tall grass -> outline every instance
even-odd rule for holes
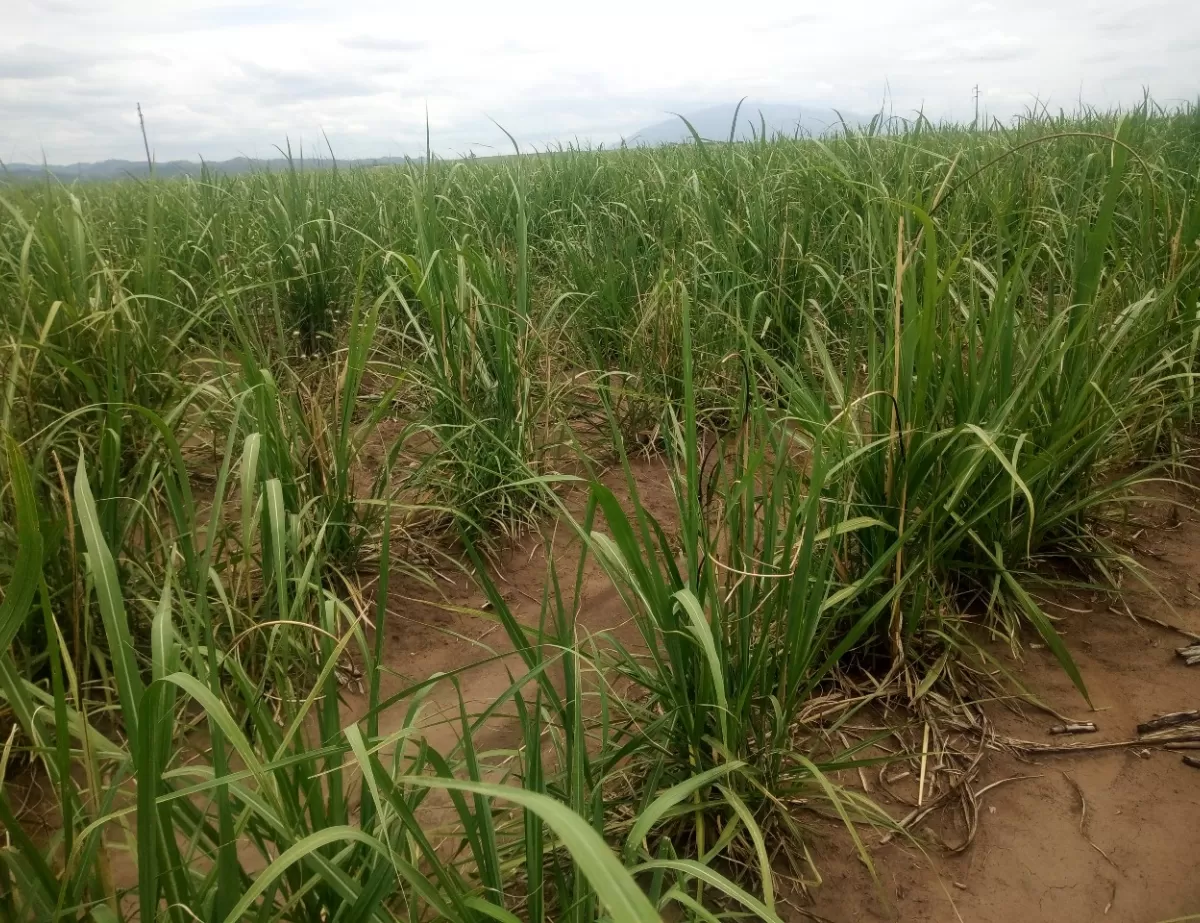
[[[1195,257],[1175,265],[1173,273],[1135,299],[1120,274],[1104,272],[1117,227],[1118,202],[1141,178],[1129,175],[1129,140],[1145,127],[1137,116],[1120,124],[1117,136],[1076,170],[1071,224],[1064,224],[1060,271],[1045,279],[1034,272],[1045,243],[1036,238],[1043,216],[1004,209],[994,217],[1009,239],[982,246],[965,231],[934,220],[952,171],[924,203],[896,209],[881,196],[871,215],[880,227],[896,226],[890,286],[856,308],[864,322],[839,344],[818,324],[808,329],[804,344],[813,362],[789,367],[758,345],[758,356],[781,387],[782,403],[802,421],[813,439],[833,440],[841,464],[839,492],[855,514],[879,517],[880,525],[858,532],[857,570],[872,569],[882,555],[896,554],[892,586],[916,574],[911,606],[898,604],[890,626],[892,654],[899,654],[947,592],[953,612],[979,608],[1032,622],[1083,692],[1083,681],[1050,623],[1026,590],[1026,573],[1049,559],[1069,562],[1093,576],[1121,553],[1095,526],[1112,503],[1155,472],[1154,457],[1193,412],[1197,315],[1178,297],[1193,275]],[[861,358],[858,368],[837,364],[835,349]],[[1087,203],[1082,193],[1096,185],[1103,191],[1097,203]]]
[[[0,689],[8,719],[0,772],[0,903],[11,920],[419,920],[776,917],[776,863],[805,855],[798,800],[841,815],[851,831],[888,818],[832,779],[863,762],[858,747],[830,746],[839,719],[813,706],[851,675],[913,692],[937,684],[973,621],[1018,639],[1031,626],[1086,695],[1086,682],[1032,590],[1058,576],[1112,581],[1127,559],[1111,519],[1142,482],[1185,460],[1194,427],[1200,316],[1197,109],[1160,112],[1148,104],[1133,112],[1033,118],[993,132],[881,120],[832,138],[595,151],[358,170],[291,165],[283,173],[63,187],[52,182],[0,188],[0,365],[5,523],[0,532]],[[473,663],[382,697],[391,576],[435,585],[430,551],[475,576],[504,635],[511,686],[484,709],[467,710]],[[518,618],[491,567],[502,540],[552,518],[585,548],[572,584],[551,560],[538,619]],[[590,635],[583,589],[587,561],[600,563],[628,609],[639,643]],[[662,452],[676,504],[657,520],[639,496],[632,455]],[[458,704],[458,744],[433,747],[423,711],[432,695]],[[359,669],[368,682],[366,717],[349,720],[340,678]],[[517,742],[502,752],[481,749],[482,732],[499,721],[515,725]],[[627,501],[595,473],[614,458],[625,475]],[[32,782],[50,795],[22,812],[16,793]],[[586,486],[582,511],[559,487]]]
[[[274,716],[243,666],[236,645],[215,659],[212,628],[170,581],[165,584],[154,615],[148,683],[133,658],[127,609],[110,550],[105,545],[85,468],[81,467],[73,490],[92,567],[91,575],[113,657],[113,671],[127,736],[123,745],[100,737],[83,714],[68,711],[58,651],[53,648],[56,706],[52,716],[37,718],[31,701],[42,693],[6,666],[6,695],[34,742],[50,732],[58,745],[42,755],[58,797],[62,833],[45,846],[30,839],[1,795],[0,814],[10,834],[3,899],[9,919],[120,919],[129,908],[113,886],[110,862],[116,846],[105,836],[107,824],[125,825],[137,872],[136,903],[141,918],[240,920],[245,913],[285,920],[419,918],[430,912],[447,919],[508,918],[501,888],[479,889],[431,843],[420,813],[430,791],[448,791],[480,864],[491,854],[478,849],[478,835],[495,845],[491,799],[511,803],[529,813],[571,858],[573,874],[594,889],[595,898],[616,920],[657,920],[653,907],[593,828],[571,810],[539,791],[488,783],[469,745],[458,768],[420,740],[416,706],[399,729],[381,737],[341,723],[335,668],[346,649],[357,644],[369,670],[379,668],[361,630],[362,617],[319,586],[320,538],[311,550],[306,577],[283,604],[293,618],[304,617],[319,640],[323,666],[308,691],[294,689],[279,651],[266,654],[276,679]],[[9,441],[25,553],[3,611],[8,634],[36,593],[39,533],[25,461]],[[206,725],[214,762],[194,761],[179,744]],[[71,776],[71,746],[89,757],[84,785]],[[365,795],[352,822],[350,768],[356,769]],[[371,721],[385,704],[372,684]],[[409,909],[387,908],[399,887]],[[278,492],[278,481],[268,480],[267,494]],[[395,749],[387,769],[381,753]],[[431,680],[395,698],[420,692]],[[136,825],[121,821],[136,812]]]

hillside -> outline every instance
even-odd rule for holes
[[[837,129],[843,121],[851,125],[860,124],[868,120],[856,114],[838,111],[828,107],[794,104],[758,103],[747,99],[739,108],[736,102],[715,106],[671,116],[639,131],[627,140],[631,144],[656,145],[691,141],[692,135],[682,118],[686,119],[705,140],[728,140],[735,112],[737,112],[737,126],[734,136],[739,141],[753,140],[761,135],[765,126],[767,136],[820,136]]]
[[[54,177],[66,182],[77,180],[99,181],[131,177],[135,178],[146,177],[148,170],[145,162],[119,159],[111,159],[92,163],[75,163],[67,165],[48,165],[23,163],[5,164],[0,172],[0,178],[27,180],[42,178],[48,170]],[[284,157],[265,159],[238,157],[227,160],[199,162],[177,160],[154,164],[157,176],[168,178],[186,175],[199,176],[205,166],[217,174],[233,175],[259,170],[281,170],[287,168],[288,162]],[[365,167],[404,162],[405,158],[393,157],[339,160],[339,165]],[[323,165],[332,163],[328,158],[308,162]]]
[[[838,111],[828,107],[747,101],[740,107],[734,102],[681,113],[703,138],[709,140],[728,140],[735,109],[739,115],[735,140],[748,141],[760,136],[764,127],[768,136],[821,136],[835,130],[843,122],[855,126],[868,120],[857,114]],[[145,177],[148,172],[145,162],[109,158],[105,161],[47,165],[26,163],[2,164],[0,179],[27,181],[43,178],[47,171],[61,181],[96,181]],[[289,161],[282,157],[261,159],[241,156],[227,160],[203,162],[176,160],[154,164],[158,177],[198,176],[204,167],[220,175],[234,175],[257,170],[286,170]],[[644,127],[625,139],[627,144],[641,146],[684,143],[692,140],[692,135],[680,115],[673,114],[661,121]],[[404,163],[403,156],[338,160],[341,166],[362,167]],[[330,165],[329,158],[319,158],[308,163]]]

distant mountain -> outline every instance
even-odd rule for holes
[[[737,111],[737,125],[734,135],[735,140],[746,141],[761,135],[764,127],[769,138],[778,135],[807,137],[824,135],[837,130],[844,121],[853,127],[870,121],[856,114],[836,111],[828,107],[814,106],[810,107],[797,104],[757,103],[747,99],[738,110],[737,102],[714,106],[695,111],[681,113],[704,140],[728,141],[735,111]],[[693,137],[687,126],[679,116],[673,115],[667,119],[644,128],[626,140],[628,144],[654,145],[691,142]]]
[[[843,121],[855,127],[870,120],[846,111],[840,115],[829,107],[747,101],[739,109],[735,140],[750,140],[761,134],[764,125],[768,136],[821,136],[837,130]],[[44,178],[48,172],[60,181],[95,181],[145,177],[149,171],[144,161],[106,160],[101,162],[54,165],[16,163],[0,165],[0,181],[31,181]],[[288,161],[282,157],[264,159],[237,157],[229,160],[201,163],[179,160],[155,163],[155,172],[158,177],[199,176],[204,165],[217,174],[232,175],[258,170],[282,171],[288,168]],[[736,102],[683,113],[704,140],[728,141]],[[692,142],[692,134],[679,116],[673,116],[642,129],[625,140],[629,145],[653,145]],[[367,167],[407,162],[403,157],[337,160],[338,166]],[[306,165],[330,166],[328,158],[305,161]]]
[[[132,177],[141,178],[149,174],[145,161],[107,160],[95,163],[78,163],[67,165],[45,165],[24,163],[4,164],[0,171],[0,181],[8,180],[26,181],[44,178],[47,172],[62,181],[87,180],[97,181]],[[172,161],[155,164],[155,174],[160,177],[199,176],[204,165],[217,174],[232,175],[258,170],[280,171],[287,168],[289,162],[283,158],[261,159],[238,157],[233,159],[202,164],[188,161]],[[404,157],[384,157],[338,161],[339,166],[365,167],[406,162]],[[324,159],[316,161],[305,161],[307,165],[330,166],[331,160]]]

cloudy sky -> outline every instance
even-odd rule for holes
[[[1200,0],[844,0],[718,3],[611,0],[602,3],[526,0],[403,3],[385,0],[3,0],[0,35],[0,160],[55,163],[143,156],[134,104],[142,102],[156,159],[222,159],[240,154],[271,157],[286,137],[311,149],[325,131],[339,157],[415,154],[423,150],[426,107],[435,150],[447,154],[508,145],[493,119],[527,144],[576,139],[610,143],[664,117],[667,111],[687,111],[740,98],[873,113],[885,102],[901,115],[920,106],[935,116],[970,117],[972,86],[980,84],[985,109],[1004,118],[1041,99],[1053,108],[1136,101],[1147,86],[1158,101],[1173,103],[1200,98]]]

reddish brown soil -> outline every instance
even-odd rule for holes
[[[816,849],[816,861],[825,879],[810,903],[796,902],[822,919],[844,923],[862,920],[996,921],[1162,921],[1200,912],[1200,881],[1195,872],[1200,847],[1200,771],[1182,765],[1180,752],[1141,747],[1023,758],[1001,753],[989,754],[975,788],[1016,776],[1035,777],[1008,783],[983,794],[977,839],[962,855],[952,856],[930,843],[926,857],[912,846],[895,843],[871,851],[882,884],[878,890],[845,836],[831,829]],[[1089,714],[1051,656],[1044,652],[1030,652],[1023,676],[1051,704],[1080,719],[1096,721],[1099,733],[1076,739],[1087,743],[1133,739],[1136,724],[1160,713],[1193,708],[1200,702],[1200,671],[1183,667],[1172,652],[1179,638],[1159,629],[1144,630],[1107,613],[1105,617],[1072,616],[1067,625],[1097,711]],[[1024,719],[994,710],[1001,731],[1023,739],[1051,742],[1047,729],[1054,719],[1038,714]],[[941,825],[935,816],[930,825],[936,833]],[[917,842],[928,840],[918,829]]]
[[[1182,753],[1147,746],[1057,755],[1024,755],[990,750],[972,787],[977,791],[996,781],[1027,776],[983,793],[976,838],[960,855],[939,844],[961,840],[961,826],[949,812],[935,813],[914,831],[913,840],[880,845],[880,832],[861,828],[879,879],[876,885],[844,830],[834,822],[816,821],[810,849],[823,883],[804,892],[784,887],[780,911],[785,920],[841,922],[887,920],[978,923],[1090,923],[1109,920],[1136,923],[1200,918],[1200,771],[1181,764]],[[1086,744],[1133,739],[1137,723],[1162,713],[1200,707],[1200,667],[1186,669],[1173,651],[1186,640],[1179,634],[1110,610],[1111,600],[1088,594],[1046,600],[1082,671],[1096,709],[1091,711],[1048,651],[1027,645],[1020,664],[1004,653],[1009,665],[1050,707],[1075,719],[1096,721],[1099,733],[1066,741]],[[436,673],[451,671],[510,647],[500,625],[454,607],[480,609],[485,598],[464,578],[442,580],[436,590],[411,580],[396,580],[390,591],[383,690],[386,697]],[[1132,612],[1200,632],[1200,516],[1186,517],[1180,526],[1140,536],[1141,559],[1165,600],[1132,583],[1122,598]],[[519,619],[537,619],[550,544],[565,587],[573,584],[578,547],[562,530],[552,537],[530,536],[499,556],[499,588]],[[592,561],[584,578],[580,631],[612,632],[626,644],[638,643],[626,611],[607,578]],[[498,659],[462,674],[461,687],[469,713],[491,702],[510,684],[511,659]],[[455,745],[458,701],[451,685],[442,682],[430,696],[422,723],[431,742],[443,750]],[[1030,741],[1062,743],[1047,733],[1052,717],[1028,708],[1023,716],[995,702],[984,707],[999,734]],[[675,503],[661,462],[634,466],[641,502],[669,528]],[[514,724],[500,718],[487,725],[480,749],[519,745]],[[873,787],[869,795],[898,819],[910,810]],[[365,712],[366,697],[346,689],[347,722]],[[404,705],[384,713],[381,731],[395,730],[404,717]],[[605,479],[621,497],[627,494],[619,472]],[[844,772],[841,784],[858,787],[857,776]],[[118,868],[118,881],[133,872]]]
[[[1034,776],[998,786],[982,795],[977,838],[962,854],[953,855],[930,840],[961,841],[961,832],[937,816],[914,837],[928,852],[897,842],[870,850],[881,882],[877,888],[845,835],[831,829],[814,852],[825,881],[808,902],[797,898],[795,918],[835,921],[913,920],[975,923],[1133,921],[1200,920],[1200,771],[1182,764],[1182,752],[1141,746],[1055,755],[988,754],[974,789],[1005,778]],[[1159,714],[1200,708],[1200,668],[1186,668],[1173,649],[1188,642],[1182,635],[1110,610],[1111,601],[1090,593],[1044,601],[1049,612],[1063,617],[1059,626],[1081,670],[1096,709],[1092,712],[1047,649],[1027,649],[1021,664],[1012,664],[1024,683],[1061,714],[1097,723],[1097,734],[1064,739],[1047,733],[1056,719],[1034,710],[1023,716],[993,704],[985,709],[1001,734],[1031,742],[1085,744],[1135,739],[1137,724]],[[1176,528],[1155,530],[1140,538],[1140,560],[1163,599],[1131,580],[1122,598],[1131,612],[1200,633],[1200,523],[1194,515]]]
[[[780,909],[785,919],[837,921],[907,920],[969,923],[1131,921],[1164,921],[1200,913],[1200,879],[1195,870],[1200,850],[1200,771],[1183,765],[1180,752],[1143,746],[1033,757],[990,750],[973,785],[976,791],[995,781],[1023,776],[983,794],[975,842],[957,856],[938,843],[960,841],[962,825],[942,811],[918,826],[912,840],[879,845],[879,832],[862,830],[880,881],[876,886],[842,827],[819,821],[811,850],[824,884],[790,896]],[[1044,601],[1076,657],[1096,707],[1092,713],[1048,650],[1028,646],[1020,664],[1005,654],[1011,668],[1052,708],[1075,719],[1096,721],[1099,733],[1066,741],[1090,744],[1132,739],[1137,723],[1164,712],[1200,707],[1200,668],[1187,669],[1173,653],[1184,637],[1109,610],[1112,601],[1087,594]],[[464,580],[443,584],[444,603],[417,602],[432,597],[428,587],[405,584],[392,588],[384,695],[437,671],[449,671],[508,646],[501,627],[443,606],[480,606],[484,598]],[[1178,528],[1140,536],[1141,558],[1166,602],[1133,582],[1122,598],[1132,611],[1200,632],[1200,522],[1186,518]],[[533,621],[537,616],[546,569],[546,539],[533,536],[501,555],[499,586],[518,618]],[[585,577],[580,625],[585,632],[615,631],[626,643],[636,643],[624,608],[609,582],[593,563]],[[1023,716],[995,703],[984,709],[1000,734],[1031,741],[1063,742],[1047,733],[1055,718],[1028,708]],[[493,701],[510,683],[509,665],[501,659],[469,672],[461,681],[468,709]],[[647,462],[634,467],[642,502],[667,524],[675,505],[661,463]],[[426,721],[433,743],[452,746],[457,737],[453,724],[458,705],[452,689],[444,683],[431,697]],[[570,586],[577,560],[576,544],[561,534],[551,539],[561,579]],[[500,720],[489,727],[482,748],[516,745],[515,728]],[[909,809],[872,789],[871,795],[897,819]],[[624,492],[619,475],[607,479],[620,496]],[[352,713],[366,704],[351,695]]]
[[[484,611],[485,595],[464,575],[440,581],[436,592],[414,580],[400,580],[389,592],[389,621],[380,694],[385,698],[435,674],[448,672],[512,649],[503,628]],[[579,558],[579,543],[563,526],[550,535],[532,535],[503,551],[493,574],[498,588],[516,618],[527,624],[537,624],[551,549],[564,594],[572,592]],[[610,633],[626,644],[638,644],[638,636],[614,587],[593,558],[588,560],[581,589],[582,604],[578,621],[580,634]],[[508,688],[518,667],[514,657],[487,661],[463,675],[460,683],[468,714],[492,703]],[[441,682],[427,698],[425,724],[429,741],[440,748],[457,741],[458,699],[451,685]],[[633,468],[638,495],[645,508],[669,526],[675,503],[666,473],[660,462],[644,462]],[[514,724],[496,721],[490,723],[479,746],[508,746],[518,743]],[[404,708],[395,708],[381,717],[381,734],[394,730],[404,718]],[[366,696],[348,694],[349,718],[359,717],[367,708]],[[604,479],[623,500],[629,493],[619,470]],[[582,510],[582,496],[568,497],[569,506]]]

